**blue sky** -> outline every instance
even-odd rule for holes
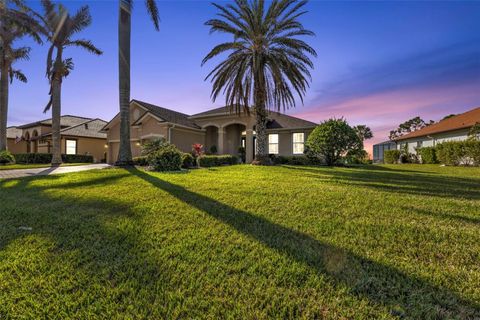
[[[480,105],[480,2],[411,2],[311,1],[306,8],[310,11],[302,19],[305,27],[315,32],[317,37],[307,39],[317,52],[312,83],[304,104],[287,112],[317,122],[330,118],[344,116],[351,124],[366,124],[372,127],[375,137],[371,142],[385,140],[387,132],[401,122],[418,115],[428,120],[437,120],[450,113],[459,113]],[[161,30],[157,33],[148,17],[142,1],[135,1],[132,23],[132,97],[186,113],[197,113],[223,104],[221,99],[214,103],[210,99],[210,84],[203,79],[215,63],[201,67],[201,60],[215,44],[227,38],[223,35],[211,34],[203,22],[215,16],[216,11],[209,1],[158,1],[161,19]],[[78,36],[92,40],[105,54],[97,58],[77,48],[67,49],[65,55],[74,59],[76,70],[64,81],[62,99],[63,113],[102,118],[109,121],[118,111],[117,74],[117,35],[118,1],[60,1],[73,11],[85,4],[89,4],[93,19],[92,26]],[[28,84],[16,83],[11,86],[9,126],[49,117],[41,112],[48,100],[48,84],[44,74],[47,45],[37,46],[27,39],[17,45],[32,45],[31,60],[16,64],[29,78]],[[29,5],[40,11],[39,2],[33,1]]]

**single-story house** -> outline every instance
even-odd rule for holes
[[[440,121],[413,132],[406,134],[394,140],[397,144],[397,149],[401,150],[407,146],[409,153],[416,153],[417,148],[433,146],[446,141],[458,141],[467,140],[470,130],[476,123],[480,123],[480,107],[474,109],[461,114],[456,115]]]
[[[61,116],[61,150],[62,154],[92,155],[96,163],[106,159],[107,150],[106,145],[106,133],[99,131],[108,123],[103,120],[67,115]],[[51,153],[52,141],[52,119],[46,119],[39,121],[14,127],[7,128],[7,149],[14,154],[25,153]]]
[[[388,150],[396,149],[397,147],[395,142],[390,140],[382,142],[381,142],[377,144],[373,145],[373,163],[383,163],[384,161],[384,152]]]
[[[132,153],[133,157],[139,156],[141,152],[141,145],[146,141],[162,137],[184,152],[191,152],[193,144],[198,143],[202,144],[207,152],[213,149],[217,150],[216,154],[229,154],[238,155],[238,147],[244,147],[246,152],[246,162],[250,162],[254,159],[255,147],[255,118],[253,111],[249,114],[244,113],[238,114],[232,113],[228,107],[223,107],[210,110],[193,115],[189,115],[137,100],[132,100],[130,104],[130,115],[131,123],[130,134]],[[312,122],[276,112],[269,112],[267,130],[269,142],[269,153],[279,155],[302,155],[307,137],[317,124]],[[120,118],[118,113],[103,129],[107,136],[108,151],[107,158],[108,163],[114,163],[118,156],[120,136]]]

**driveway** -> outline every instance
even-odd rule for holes
[[[107,164],[89,164],[87,165],[76,166],[54,167],[39,168],[29,169],[1,170],[0,171],[0,179],[20,178],[24,177],[35,176],[42,176],[56,174],[69,173],[95,169],[103,169],[111,166]]]

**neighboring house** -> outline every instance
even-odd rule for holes
[[[396,149],[396,143],[393,141],[386,141],[373,145],[373,163],[383,163],[384,161],[384,151],[395,149]]]
[[[480,122],[480,107],[474,109],[464,113],[450,117],[416,131],[407,134],[395,139],[397,145],[397,149],[401,150],[407,146],[409,153],[416,153],[416,148],[434,146],[437,144],[447,141],[461,141],[467,139],[471,127]]]
[[[249,115],[243,113],[239,114],[231,113],[227,106],[192,115],[185,114],[136,100],[131,100],[130,107],[131,131],[130,129],[132,154],[135,158],[141,154],[141,145],[146,141],[161,137],[166,139],[184,152],[191,152],[193,143],[203,144],[207,153],[214,145],[217,150],[217,154],[229,154],[238,155],[238,148],[244,146],[246,153],[246,161],[250,162],[254,159],[255,137],[255,118],[253,112]],[[269,112],[267,130],[269,142],[269,153],[280,155],[299,155],[303,154],[305,142],[309,133],[314,129],[317,124],[312,122],[275,112]],[[118,113],[102,130],[107,133],[108,152],[107,161],[112,164],[118,156],[120,136],[120,119]]]
[[[106,159],[106,133],[99,131],[108,123],[100,119],[94,119],[68,115],[61,116],[61,150],[62,154],[92,155],[96,163]],[[50,118],[43,120],[7,129],[7,147],[13,154],[24,153],[51,153],[52,145],[52,122]]]

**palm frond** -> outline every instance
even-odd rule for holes
[[[94,54],[99,55],[103,54],[103,52],[99,49],[93,45],[93,43],[89,40],[81,39],[79,40],[75,40],[66,42],[66,46],[75,46],[83,48],[90,52]]]
[[[158,32],[159,29],[160,23],[159,11],[155,0],[145,0],[145,4],[148,12],[154,24],[155,28]]]
[[[24,83],[27,83],[27,77],[19,70],[10,69],[9,73],[10,77],[10,83],[12,83],[14,79],[16,79]]]

